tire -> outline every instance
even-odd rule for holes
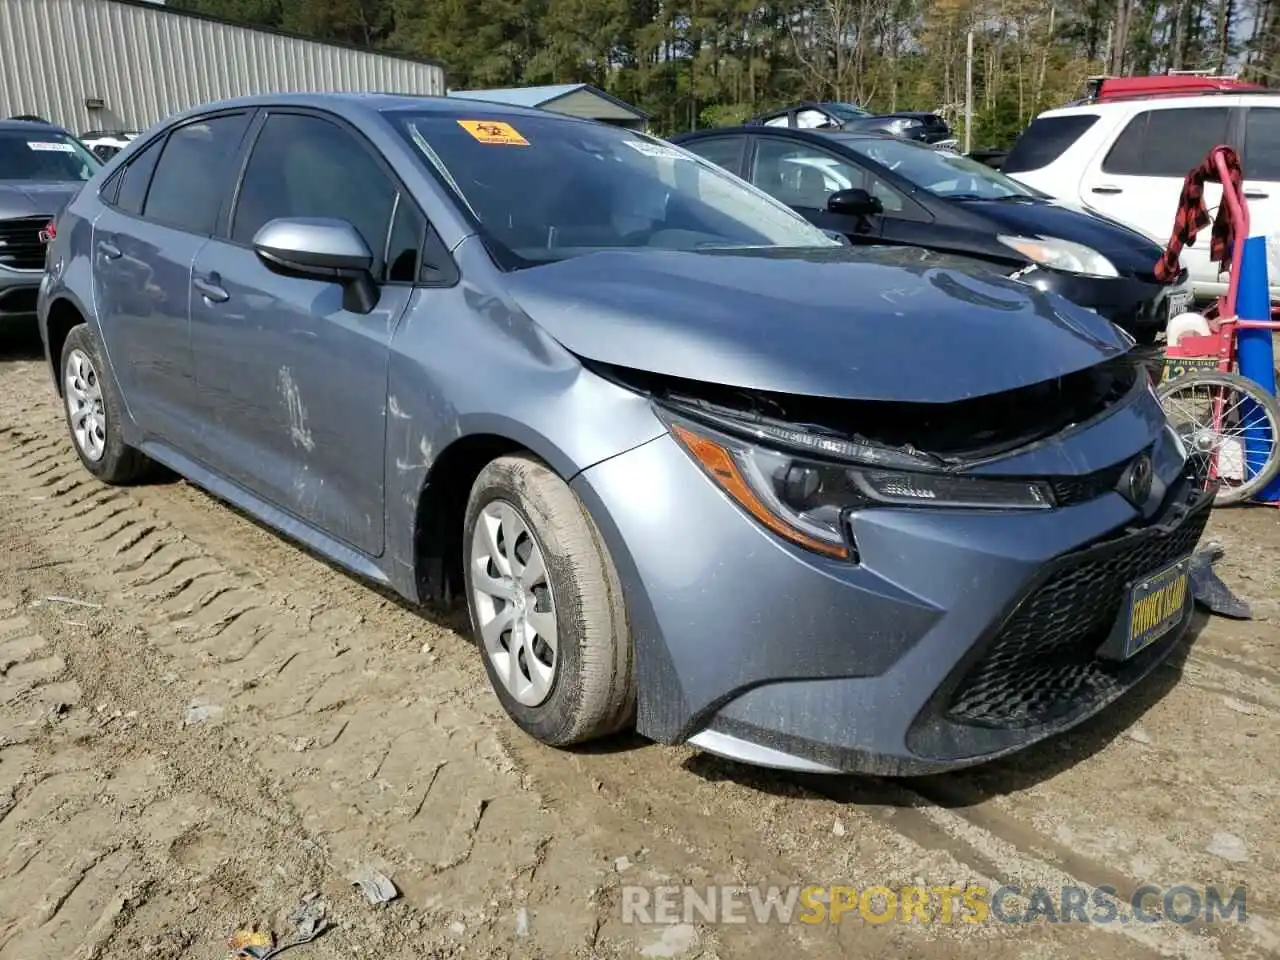
[[[1221,391],[1224,395],[1227,411],[1231,411],[1240,399],[1249,399],[1257,406],[1268,423],[1273,441],[1267,460],[1254,475],[1237,486],[1221,485],[1215,497],[1215,505],[1222,506],[1246,502],[1268,486],[1280,471],[1280,402],[1248,378],[1233,373],[1214,372],[1184,374],[1162,384],[1156,392],[1168,416],[1174,395],[1198,389]],[[1201,433],[1211,440],[1215,435],[1220,439],[1209,449],[1201,449],[1199,445],[1192,443],[1193,451],[1211,455],[1221,442],[1222,432],[1214,433],[1210,424],[1202,424]],[[1233,393],[1236,397],[1235,402],[1229,399]]]
[[[86,470],[101,481],[111,485],[126,485],[142,479],[149,471],[152,462],[142,453],[124,442],[122,432],[123,406],[111,378],[100,374],[105,368],[95,340],[87,324],[80,324],[70,331],[63,346],[60,369],[64,412],[73,447]],[[76,413],[86,406],[94,408],[87,420],[79,420]],[[85,423],[84,429],[78,431],[76,423]]]
[[[594,522],[569,486],[541,462],[527,456],[509,456],[495,460],[482,469],[473,486],[465,512],[463,550],[465,587],[472,628],[492,687],[506,712],[521,729],[544,744],[562,747],[614,733],[633,722],[635,703],[632,641],[617,573]],[[515,578],[523,571],[528,575],[518,591]],[[548,641],[551,624],[554,628],[554,654]],[[490,592],[497,588],[507,591],[511,600]],[[542,558],[542,575],[531,549]],[[517,649],[514,665],[508,649]]]

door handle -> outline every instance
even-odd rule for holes
[[[1112,195],[1122,193],[1122,188],[1110,185],[1100,185],[1092,188],[1092,192],[1096,194],[1103,194]]]
[[[97,249],[102,255],[108,259],[119,259],[122,255],[121,250],[113,244],[107,241],[103,240],[98,242]]]
[[[1244,198],[1252,200],[1260,200],[1267,199],[1269,195],[1261,191],[1255,190],[1246,190],[1244,193]]]
[[[192,281],[195,289],[201,293],[204,298],[212,302],[219,303],[229,300],[230,296],[228,292],[216,282],[218,278],[214,275],[207,279],[196,278]]]

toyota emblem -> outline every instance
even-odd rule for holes
[[[1124,492],[1127,498],[1136,506],[1141,507],[1147,500],[1151,494],[1154,476],[1154,469],[1150,457],[1144,453],[1134,460],[1127,472]]]

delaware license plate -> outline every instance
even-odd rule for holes
[[[1161,376],[1162,382],[1167,382],[1187,374],[1197,372],[1210,372],[1218,370],[1219,361],[1218,357],[1170,357],[1166,356],[1163,361]]]
[[[1189,578],[1190,557],[1188,557],[1131,585],[1128,609],[1128,625],[1123,654],[1124,659],[1132,657],[1178,626],[1184,618],[1190,589]]]

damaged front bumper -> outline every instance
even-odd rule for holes
[[[1103,484],[1064,507],[1034,511],[876,507],[857,512],[850,521],[855,558],[826,557],[776,536],[731,502],[672,437],[664,437],[583,472],[573,483],[603,531],[623,581],[637,660],[639,732],[664,743],[684,743],[757,765],[808,771],[916,775],[975,764],[1012,752],[1077,724],[1129,689],[1167,657],[1190,622],[1189,597],[1174,628],[1128,660],[1108,661],[1097,655],[1127,604],[1129,584],[1193,552],[1212,501],[1184,476],[1188,469],[1147,398],[1063,439],[1018,456],[1020,472],[1041,463],[1081,465],[1075,485]],[[1123,495],[1103,460],[1136,456],[1150,451],[1162,496],[1140,511]]]

